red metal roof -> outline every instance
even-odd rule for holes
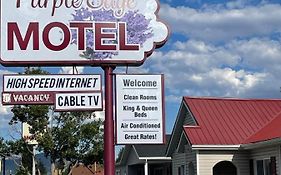
[[[250,137],[244,142],[245,144],[249,143],[253,143],[263,141],[265,141],[277,138],[281,138],[281,126],[280,128],[281,122],[281,114],[278,114],[276,118],[275,118],[268,124],[263,128],[256,133]]]
[[[257,141],[261,141],[267,138],[270,138],[276,135],[272,133],[271,125],[276,125],[276,123],[269,124],[278,116],[281,111],[281,99],[244,99],[222,98],[202,98],[184,97],[184,102],[187,104],[197,123],[197,126],[184,126],[184,130],[192,145],[239,145],[244,143],[248,138],[250,143],[252,142],[251,137]],[[280,127],[281,117],[279,117],[278,122]],[[263,128],[267,133],[262,133]],[[281,134],[277,135],[279,138],[281,135]],[[261,134],[258,134],[260,130]]]

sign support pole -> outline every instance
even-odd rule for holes
[[[105,112],[104,133],[104,175],[114,175],[115,173],[115,158],[114,137],[114,131],[113,110],[113,73],[114,67],[110,66],[105,66],[107,67],[103,67],[104,71],[105,83]]]

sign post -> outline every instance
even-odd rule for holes
[[[114,131],[113,110],[113,72],[114,68],[110,66],[109,66],[102,68],[104,69],[105,85],[105,113],[104,134],[104,169],[105,175],[114,175],[115,173],[115,159],[114,138]]]

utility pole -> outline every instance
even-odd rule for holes
[[[2,161],[2,174],[5,175],[6,165],[6,160],[5,156],[3,156]]]
[[[35,147],[37,146],[33,145],[32,146],[33,151],[31,152],[33,152],[32,159],[32,175],[35,175],[36,173],[36,169],[35,156]]]

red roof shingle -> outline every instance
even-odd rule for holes
[[[196,127],[184,125],[184,130],[192,145],[239,145],[246,142],[248,143],[270,139],[276,137],[281,137],[281,129],[277,127],[278,131],[270,128],[281,123],[281,117],[278,115],[281,111],[281,99],[244,99],[222,98],[202,98],[184,97],[184,102],[186,103],[194,117],[198,125]],[[271,123],[275,118],[276,122]]]

